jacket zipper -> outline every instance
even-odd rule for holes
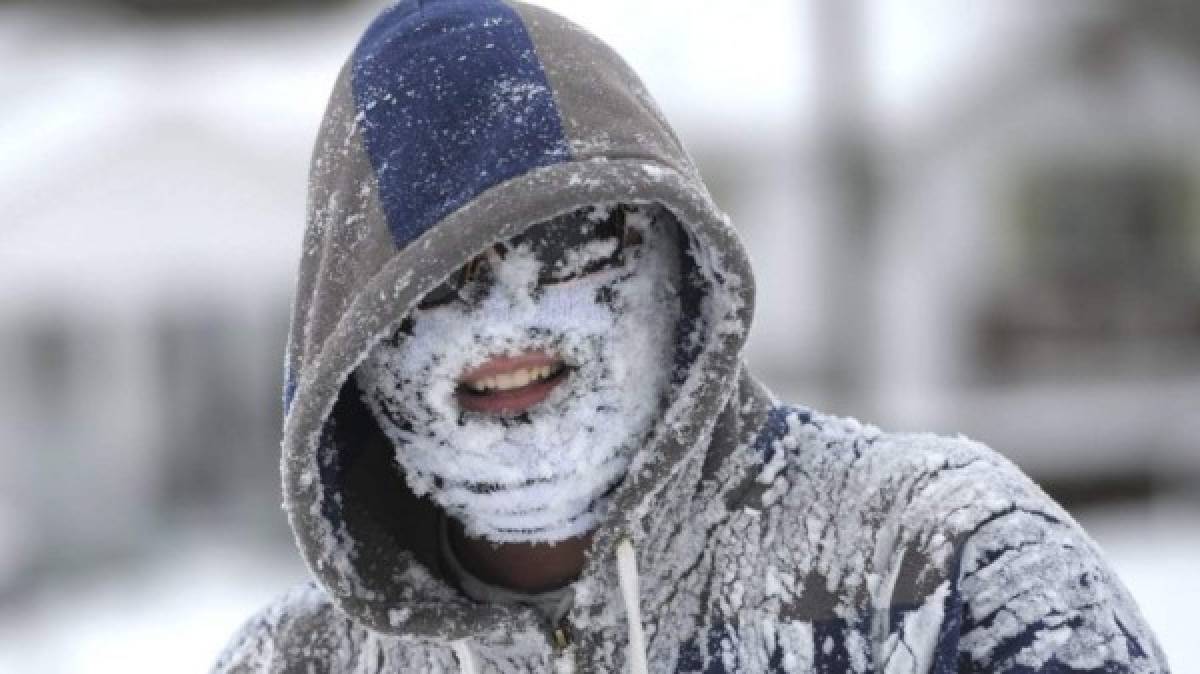
[[[572,647],[573,641],[571,630],[565,618],[551,631],[551,642],[553,646],[554,660],[555,667],[557,671],[564,674],[568,672],[573,673],[579,672],[578,651]]]

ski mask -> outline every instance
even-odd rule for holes
[[[676,226],[658,207],[600,205],[534,226],[520,236],[471,261],[458,275],[426,296],[394,334],[374,347],[355,374],[366,403],[396,448],[396,458],[413,493],[426,495],[463,523],[469,535],[497,542],[555,542],[590,531],[605,517],[611,494],[661,414],[669,385],[680,306],[678,294],[681,249]],[[555,362],[526,369],[522,374],[464,380],[464,374],[497,357],[514,357],[532,353],[550,355]],[[548,394],[530,407],[499,412],[477,409],[498,390],[550,384]],[[624,222],[619,232],[610,228],[616,218]]]

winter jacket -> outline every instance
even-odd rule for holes
[[[730,221],[718,210],[690,158],[635,74],[599,40],[549,11],[514,1],[401,1],[373,21],[338,78],[317,140],[312,166],[306,228],[287,353],[282,471],[285,510],[314,581],[289,592],[250,620],[222,653],[215,672],[988,672],[1164,672],[1166,662],[1131,598],[1079,526],[1011,463],[968,439],[891,433],[776,401],[747,371],[740,358],[754,308],[753,274]],[[670,401],[617,491],[611,516],[597,530],[566,619],[551,625],[528,606],[474,603],[452,585],[438,552],[436,508],[408,490],[388,443],[360,399],[352,373],[375,341],[390,333],[420,297],[476,253],[530,225],[589,204],[636,201],[663,204],[687,234],[685,281],[680,290],[690,337],[678,346]]]

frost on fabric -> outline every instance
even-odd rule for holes
[[[886,672],[890,674],[925,674],[935,664],[970,662],[977,671],[1164,672],[1167,668],[1135,606],[1087,536],[1012,465],[983,446],[961,439],[884,433],[859,423],[798,410],[788,413],[774,432],[751,429],[708,478],[682,481],[691,487],[647,514],[637,560],[651,671]],[[322,613],[321,648],[340,657],[368,651],[382,667],[362,671],[457,671],[453,655],[443,643],[376,634]],[[627,653],[621,604],[611,599],[614,583],[604,573],[579,580],[571,625],[586,641],[586,671],[623,671]],[[532,634],[507,650],[491,646],[492,635],[480,635],[471,648],[483,671],[518,672],[550,671],[571,662],[554,656]],[[315,644],[289,645],[271,640],[270,634],[287,632],[288,610],[268,612],[274,627],[243,636],[240,648],[257,659],[311,652]],[[313,599],[294,599],[298,613],[320,612]]]
[[[396,457],[413,492],[428,495],[467,526],[468,533],[498,541],[559,540],[591,530],[605,514],[605,493],[624,476],[630,459],[658,417],[666,390],[680,309],[677,295],[679,244],[672,229],[654,225],[652,207],[642,207],[627,216],[628,225],[644,230],[644,241],[624,251],[626,263],[559,283],[538,284],[541,262],[528,245],[510,246],[501,258],[491,257],[493,277],[485,295],[472,303],[456,302],[411,312],[408,326],[373,349],[356,374],[366,401],[397,448]],[[456,402],[462,373],[498,355],[511,356],[538,350],[557,355],[568,368],[567,378],[542,402],[518,416],[500,416],[467,411]],[[568,278],[593,261],[612,254],[619,242],[610,238],[589,240],[557,261],[556,278]],[[602,221],[612,205],[596,207],[591,217]]]
[[[1164,671],[1151,650],[1153,642],[1135,608],[1084,533],[1012,465],[986,448],[965,440],[926,435],[892,435],[855,422],[798,411],[787,416],[782,433],[757,448],[745,443],[739,451],[754,480],[749,487],[733,467],[709,483],[689,516],[709,525],[678,532],[650,560],[654,580],[644,580],[658,609],[655,635],[698,634],[682,654],[669,637],[651,641],[652,657],[667,671],[706,671],[715,664],[718,671],[834,671],[924,674],[938,658],[958,663],[960,651],[983,671],[1064,666],[1063,671]],[[963,630],[946,630],[950,607],[962,605]]]
[[[324,592],[310,583],[294,589],[250,619],[221,654],[213,670],[214,674],[243,674],[277,672],[352,672],[364,674],[390,672],[422,672],[456,674],[462,671],[461,662],[454,652],[451,643],[384,634],[370,630],[335,609]],[[484,647],[474,643],[470,653],[481,672],[521,672],[548,671],[548,658],[535,647],[542,640],[535,634],[508,635],[513,645],[506,648]]]

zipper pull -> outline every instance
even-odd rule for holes
[[[572,636],[569,627],[564,620],[552,632],[552,639],[554,647],[554,653],[553,662],[555,674],[575,674],[579,672],[578,651],[572,647]]]
[[[564,622],[554,629],[552,633],[554,647],[557,652],[561,652],[571,645],[571,637],[568,626]]]

